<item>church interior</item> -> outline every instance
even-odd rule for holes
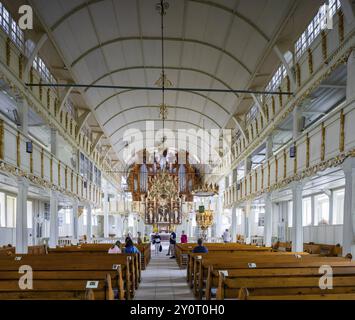
[[[355,0],[0,0],[0,300],[341,300],[355,300]]]

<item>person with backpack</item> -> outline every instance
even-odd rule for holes
[[[160,233],[156,233],[153,238],[153,243],[155,246],[155,254],[157,255],[162,251],[161,246],[161,238],[159,234]]]

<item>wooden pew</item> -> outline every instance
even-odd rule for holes
[[[307,252],[311,254],[319,254],[325,256],[341,256],[342,254],[342,248],[339,244],[337,245],[320,244],[314,243],[304,243],[303,250],[303,251]],[[273,248],[274,250],[281,251],[286,251],[290,252],[292,247],[292,246],[291,242],[281,242],[277,241],[279,242],[274,243]]]
[[[207,300],[211,299],[211,289],[218,287],[219,271],[224,270],[231,272],[237,269],[249,269],[249,262],[240,260],[241,261],[229,261],[228,263],[218,262],[211,263],[206,261],[201,272],[201,278],[198,270],[197,272],[197,280],[195,285],[195,295],[199,294],[199,297],[202,297],[204,286],[204,281],[206,281],[205,290],[205,295]],[[274,261],[258,259],[260,261],[254,260],[257,266],[257,269],[263,268],[276,269],[288,267],[292,266],[292,263],[298,267],[313,266],[317,266],[330,264],[336,266],[340,266],[344,263],[348,263],[349,260],[342,258],[331,258],[335,260],[325,259],[327,260],[320,260],[313,257],[305,257],[301,259],[297,259],[300,261],[293,260],[281,259],[281,261],[279,257],[272,260]]]
[[[98,253],[108,253],[109,248],[113,245],[111,244],[104,243],[100,243],[98,244],[82,244],[77,246],[65,247],[58,247],[57,246],[56,251],[61,252],[76,252],[80,251]],[[141,253],[139,269],[144,270],[148,264],[151,258],[150,244],[140,244],[142,245],[135,244],[135,245],[140,252]],[[124,248],[124,245],[120,245],[122,246],[120,247],[123,253]],[[52,250],[54,249],[49,249],[49,252],[56,253]],[[140,278],[141,274],[139,272],[139,280]]]
[[[201,256],[209,255],[207,256],[217,255],[221,257],[222,258],[226,255],[228,256],[236,254],[245,253],[245,254],[249,253],[253,255],[258,252],[271,252],[271,248],[259,247],[248,245],[244,246],[237,247],[239,246],[237,246],[233,249],[227,248],[229,249],[218,248],[215,250],[211,250],[206,254],[202,254],[203,255]],[[188,261],[186,273],[187,277],[187,281],[190,285],[192,289],[193,286],[193,282],[194,268],[194,261],[193,257],[197,255],[202,255],[200,254],[195,254],[190,252],[188,255]]]
[[[235,243],[212,243],[203,245],[206,246],[210,253],[222,253],[227,254],[232,253],[236,251],[259,252],[268,252],[272,251],[272,248],[266,247],[260,247],[253,245],[247,245]],[[187,255],[187,273],[189,272],[191,265],[189,265],[190,261],[189,260],[189,256],[192,252],[193,248],[197,246],[197,244],[188,243],[190,244],[179,244],[177,247],[180,255]],[[177,261],[180,267],[183,267],[181,260],[183,258],[177,257]]]
[[[6,278],[5,273],[12,272],[12,278],[17,271],[17,280],[19,276],[18,271],[20,266],[27,265],[31,267],[36,277],[50,277],[45,280],[40,278],[35,282],[40,286],[42,282],[53,280],[53,285],[63,280],[63,284],[70,291],[75,291],[74,289],[86,281],[103,281],[106,277],[107,273],[112,279],[112,283],[104,285],[110,291],[110,286],[118,289],[119,299],[130,299],[134,294],[134,287],[132,280],[130,269],[132,258],[124,255],[113,255],[107,256],[91,254],[87,255],[80,254],[76,255],[72,254],[68,255],[64,254],[57,255],[36,255],[38,256],[28,255],[16,256],[21,258],[21,260],[15,260],[14,257],[6,257],[4,256],[0,258],[0,292],[2,284],[7,285],[1,281]],[[118,270],[112,269],[115,264]],[[70,282],[73,282],[73,287],[70,287]],[[74,288],[74,284],[79,285]],[[73,280],[76,276],[76,281]],[[58,285],[61,289],[61,284]]]
[[[145,270],[149,263],[151,258],[151,248],[150,243],[146,243],[148,244],[143,244],[139,245],[137,244],[135,245],[141,253],[141,266],[142,270]]]
[[[292,246],[291,242],[283,242],[277,241],[277,242],[273,244],[272,248],[277,251],[287,252],[291,252],[292,250]]]
[[[285,261],[285,262],[296,261],[300,259],[300,257],[308,259],[309,254],[305,253],[297,254],[297,255],[284,252],[261,252],[257,253],[249,252],[236,252],[227,255],[219,254],[207,254],[201,255],[195,254],[190,257],[193,262],[193,272],[190,279],[190,285],[195,295],[202,299],[204,288],[206,293],[206,298],[210,300],[211,286],[215,284],[211,267],[212,266],[217,270],[222,269],[227,265],[233,266],[237,262],[244,262],[246,266],[249,263],[268,262],[276,260],[280,262]]]
[[[342,256],[342,248],[339,244],[337,245],[320,244],[310,243],[305,243],[304,246],[304,251],[313,254],[319,254],[323,256]]]
[[[355,263],[348,261],[344,261],[341,266],[331,264],[333,273],[333,289],[329,290],[322,290],[319,285],[319,280],[324,275],[319,273],[319,267],[325,262],[321,262],[316,266],[305,266],[306,264],[291,265],[281,268],[277,264],[275,268],[234,270],[220,273],[217,294],[217,300],[228,298],[237,299],[252,299],[263,300],[286,299],[290,298],[291,300],[300,299],[339,299],[338,295],[344,298],[351,299],[355,298]]]
[[[87,281],[93,281],[91,274],[84,279],[80,279],[81,272],[76,271],[70,274],[66,272],[64,280],[62,276],[57,278],[57,274],[45,274],[40,271],[35,271],[34,276],[33,289],[23,290],[19,288],[18,282],[19,274],[15,272],[5,272],[1,271],[1,275],[7,280],[1,279],[0,282],[0,299],[3,300],[24,299],[55,300],[114,300],[114,292],[112,288],[112,284],[111,275],[108,273],[98,278],[93,279],[99,281],[97,289],[87,289],[86,287]]]
[[[48,249],[48,255],[67,254],[99,254],[105,256],[112,254],[108,254],[108,248],[111,246],[109,245],[106,251],[107,244],[90,244],[88,245],[75,246],[67,247],[58,247],[54,249]],[[133,277],[132,282],[137,290],[138,288],[138,284],[141,280],[141,261],[140,254],[118,254],[121,255],[132,256],[132,261],[131,272]]]
[[[39,245],[37,246],[29,246],[28,249],[28,254],[35,254],[33,255],[40,254],[45,254],[47,251],[47,249],[45,245]],[[0,256],[11,256],[16,254],[15,251],[15,247],[7,247],[5,248],[0,248]]]

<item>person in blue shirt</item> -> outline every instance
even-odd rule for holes
[[[125,246],[125,250],[124,253],[131,254],[140,253],[140,251],[134,246],[133,241],[129,238],[127,238]]]
[[[204,246],[203,245],[203,241],[200,237],[198,240],[198,246],[195,247],[192,252],[195,253],[208,253],[208,249]]]

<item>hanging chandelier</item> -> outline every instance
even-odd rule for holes
[[[166,108],[168,108],[166,104],[161,104],[160,107],[160,116],[163,121],[164,121],[167,119],[168,113],[168,109]],[[163,142],[165,142],[164,140]]]
[[[205,241],[207,238],[207,230],[212,226],[214,219],[213,214],[213,210],[205,210],[204,206],[200,206],[198,211],[196,211],[196,223],[201,230],[202,232],[202,237]]]
[[[164,137],[165,121],[168,116],[168,107],[165,101],[165,89],[172,87],[172,83],[167,77],[165,73],[164,49],[164,17],[168,8],[169,8],[169,4],[166,0],[162,0],[156,4],[156,9],[159,13],[161,17],[161,58],[162,56],[161,65],[161,74],[159,78],[154,84],[161,88],[162,92],[162,102],[159,107],[160,111],[159,113],[161,118],[163,122],[163,135]]]

